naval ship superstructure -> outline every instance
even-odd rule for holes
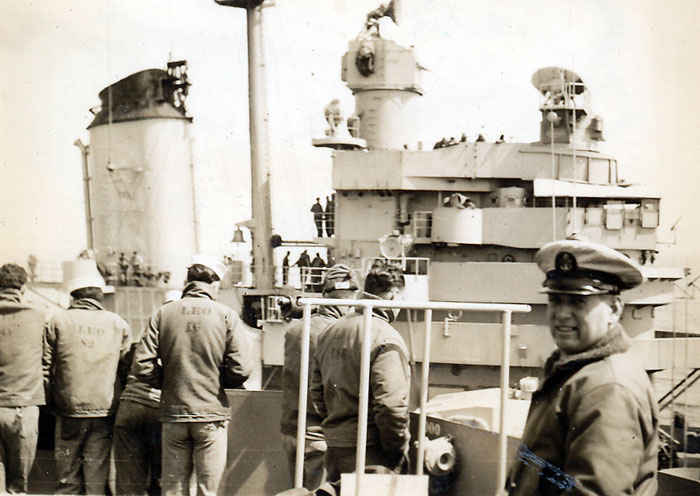
[[[546,316],[546,295],[539,292],[544,276],[533,261],[536,250],[549,241],[573,236],[613,247],[641,264],[646,280],[642,286],[623,295],[625,307],[621,323],[634,339],[634,352],[650,374],[684,363],[692,370],[700,366],[698,339],[657,339],[656,309],[674,302],[674,283],[684,276],[682,269],[656,265],[661,197],[652,189],[626,182],[617,158],[599,150],[604,139],[602,118],[594,113],[591,90],[577,72],[557,66],[535,70],[531,82],[540,100],[540,139],[532,143],[507,143],[503,136],[491,143],[480,137],[442,140],[427,150],[412,132],[420,118],[413,103],[422,95],[421,74],[424,69],[411,46],[383,34],[395,32],[396,15],[368,21],[342,57],[342,79],[355,97],[355,108],[344,132],[336,112],[325,111],[330,125],[325,137],[312,140],[314,146],[333,148],[332,186],[335,191],[334,236],[317,241],[328,244],[336,259],[365,273],[376,258],[389,259],[403,268],[407,281],[406,300],[518,304],[531,305],[532,312],[513,314],[510,341],[510,385],[513,389],[506,422],[508,460],[516,456],[533,385],[529,376],[539,376],[545,361],[554,349]],[[435,311],[430,328],[429,404],[427,434],[435,446],[431,457],[426,450],[425,468],[431,477],[430,495],[496,494],[498,390],[502,351],[500,314],[494,313]],[[425,324],[420,311],[402,311],[394,325],[406,339],[413,364],[424,361]],[[413,366],[415,382],[421,380],[419,367]],[[416,437],[417,414],[413,415],[412,434]]]
[[[532,305],[532,312],[514,316],[511,356],[514,380],[534,373],[554,348],[546,320],[546,296],[538,292],[543,276],[532,259],[539,247],[550,241],[574,235],[618,249],[642,265],[647,281],[641,288],[626,293],[622,322],[630,335],[644,337],[638,342],[647,370],[658,370],[670,366],[669,341],[653,339],[655,308],[672,302],[674,281],[684,276],[682,270],[655,265],[660,214],[660,195],[646,187],[625,183],[617,158],[599,151],[603,135],[603,119],[593,112],[591,90],[576,72],[555,66],[536,70],[531,81],[540,99],[540,140],[533,143],[488,142],[480,135],[477,139],[443,140],[427,150],[411,134],[412,124],[420,118],[411,102],[422,95],[421,76],[423,70],[412,47],[383,36],[382,23],[368,26],[350,45],[342,60],[342,78],[355,97],[355,108],[344,140],[342,129],[334,135],[313,140],[314,145],[334,148],[332,180],[336,195],[333,237],[320,240],[332,247],[336,260],[366,270],[375,257],[391,258],[403,267],[409,285],[405,299],[495,303],[520,303]],[[496,385],[500,352],[499,317],[487,314],[433,314],[431,384],[462,389]],[[423,326],[412,325],[414,317],[405,313],[397,325],[410,343],[422,343]],[[421,349],[415,349],[415,359],[421,361]]]

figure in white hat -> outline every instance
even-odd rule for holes
[[[644,368],[630,352],[630,340],[620,324],[623,308],[619,292],[640,285],[643,281],[641,270],[634,261],[609,247],[578,240],[549,242],[536,253],[535,260],[546,275],[543,291],[549,295],[548,314],[551,334],[557,349],[546,361],[543,383],[533,396],[518,456],[511,469],[506,488],[513,495],[554,494],[619,494],[638,495],[657,494],[658,414],[654,393]]]
[[[244,325],[239,316],[230,308],[216,301],[219,282],[224,278],[226,267],[217,257],[197,254],[187,272],[187,281],[181,298],[159,308],[151,318],[143,339],[136,348],[131,373],[143,383],[161,389],[160,416],[162,423],[162,447],[163,451],[162,486],[163,494],[188,494],[191,472],[196,474],[198,494],[215,495],[225,469],[227,445],[227,423],[231,416],[224,388],[240,388],[249,376],[252,363]]]
[[[112,290],[104,282],[93,259],[80,259],[63,263],[64,284],[72,299],[70,307],[53,315],[47,326],[43,365],[47,372],[52,406],[57,415],[55,438],[56,467],[58,483],[56,494],[106,494],[114,416],[119,398],[115,395],[117,379],[125,379],[128,353],[131,345],[130,326],[119,316],[103,307],[104,292]]]

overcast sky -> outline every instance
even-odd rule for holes
[[[109,84],[141,69],[164,67],[169,57],[188,60],[192,85],[188,104],[193,123],[195,163],[202,179],[197,189],[202,208],[202,243],[206,251],[220,251],[230,237],[234,222],[249,218],[248,115],[244,10],[217,6],[213,0],[54,0],[47,2],[17,0],[3,3],[4,22],[0,30],[0,62],[5,74],[0,89],[0,259],[22,261],[32,252],[45,261],[72,258],[85,244],[80,155],[73,143],[77,137],[88,143],[89,108],[99,104],[98,92]],[[642,0],[530,1],[404,0],[404,28],[414,40],[423,64],[428,67],[417,125],[425,143],[464,132],[472,138],[482,131],[491,141],[503,132],[510,141],[535,141],[539,134],[538,94],[530,84],[531,75],[542,66],[561,65],[579,72],[592,92],[594,111],[605,119],[606,150],[618,156],[626,179],[651,184],[663,193],[662,222],[666,230],[682,215],[675,248],[665,250],[671,262],[700,268],[695,246],[700,240],[700,216],[695,202],[700,181],[700,70],[696,69],[700,39],[696,0]],[[308,239],[314,234],[308,211],[314,197],[330,194],[330,152],[311,148],[310,140],[323,134],[322,107],[335,96],[341,99],[346,115],[352,112],[353,98],[340,80],[340,60],[350,40],[359,32],[366,12],[379,5],[377,0],[279,0],[265,11],[271,146],[274,169],[273,196],[275,229],[287,239]]]

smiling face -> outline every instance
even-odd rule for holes
[[[622,302],[618,296],[610,295],[581,295],[554,293],[550,293],[547,313],[550,325],[550,331],[557,347],[568,354],[580,353],[590,348],[606,335],[611,328],[618,322],[622,312]]]

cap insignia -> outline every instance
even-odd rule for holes
[[[575,271],[577,268],[577,262],[575,257],[572,253],[568,252],[561,252],[556,255],[555,264],[556,270],[562,272],[567,273]]]

